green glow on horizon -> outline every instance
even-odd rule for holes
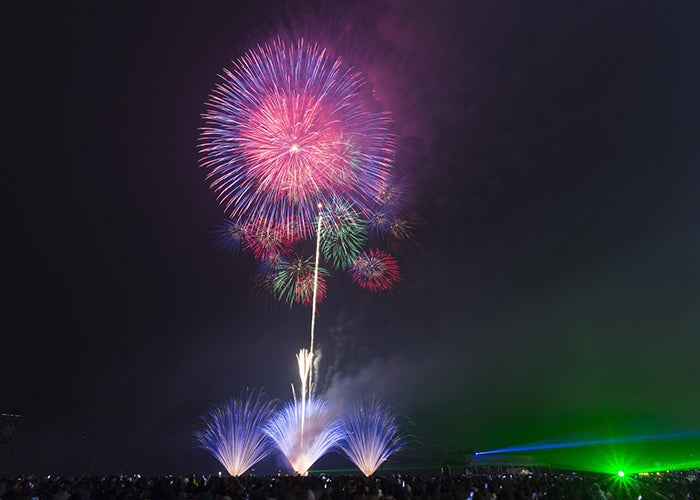
[[[506,462],[517,463],[519,457],[536,457],[539,463],[547,463],[551,468],[585,472],[609,474],[618,480],[625,481],[635,474],[687,470],[700,468],[700,439],[663,442],[656,441],[585,446],[570,448],[562,448],[532,452],[505,453],[497,457]],[[480,462],[477,456],[476,463]]]

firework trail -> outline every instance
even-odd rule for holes
[[[268,455],[271,451],[271,443],[264,431],[264,427],[272,416],[275,406],[273,402],[266,400],[263,392],[251,390],[239,399],[230,399],[221,405],[212,409],[208,415],[202,417],[204,427],[194,432],[195,442],[201,447],[209,451],[225,468],[231,476],[239,476]]]
[[[296,400],[287,404],[273,417],[265,428],[266,433],[288,460],[294,471],[301,475],[306,475],[309,469],[319,458],[338,445],[343,437],[343,432],[339,422],[332,418],[325,402],[314,398],[310,398],[303,404]]]
[[[407,436],[401,428],[396,417],[389,408],[372,397],[359,404],[350,414],[343,419],[343,439],[340,444],[340,448],[361,471],[367,476],[371,475],[392,455],[406,446]]]
[[[369,93],[364,77],[338,58],[331,58],[325,50],[301,40],[294,45],[278,39],[248,52],[227,71],[209,98],[200,139],[201,165],[207,169],[211,186],[229,217],[239,220],[256,220],[262,218],[269,221],[298,220],[309,235],[317,216],[319,203],[329,207],[335,198],[341,198],[359,208],[375,205],[389,178],[395,149],[394,138],[389,132],[390,119],[388,114],[374,112],[365,98]]]

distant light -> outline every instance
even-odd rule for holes
[[[625,475],[624,471],[620,470],[621,471],[618,471],[617,475],[620,477],[624,477]]]

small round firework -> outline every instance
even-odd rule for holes
[[[314,278],[314,260],[312,257],[304,258],[298,256],[289,261],[282,261],[278,268],[274,278],[273,287],[273,291],[278,298],[286,302],[292,307],[294,303],[301,304],[307,306],[311,304],[313,300]],[[330,275],[324,268],[319,267],[317,287],[317,302],[321,302],[325,296],[326,290],[325,278]]]
[[[342,203],[337,203],[332,207],[322,211],[321,250],[325,259],[331,263],[335,269],[345,269],[360,252],[367,239],[367,229],[365,221],[361,218],[360,214]]]
[[[393,256],[383,250],[374,248],[362,253],[354,260],[348,271],[352,280],[360,286],[371,291],[386,291],[391,289],[399,280],[399,267]]]
[[[379,238],[386,234],[390,227],[393,219],[392,211],[384,207],[379,207],[375,209],[369,210],[366,215],[368,230],[369,234],[374,238]]]
[[[404,176],[384,183],[381,186],[379,191],[378,202],[381,206],[389,210],[394,210],[399,209],[406,205],[410,188],[410,183]]]
[[[214,230],[214,234],[216,239],[216,243],[222,248],[227,251],[234,254],[238,254],[245,245],[245,225],[229,218],[224,218],[221,223],[216,226]]]
[[[244,228],[245,235],[244,246],[246,250],[251,251],[256,258],[262,260],[274,259],[290,251],[291,247],[291,242],[289,238],[289,232],[278,224],[264,219],[259,219],[256,221],[247,223]]]
[[[411,243],[419,247],[418,242],[418,235],[424,223],[410,211],[404,210],[392,217],[384,233],[386,239],[386,243],[390,250],[397,252],[406,247]]]

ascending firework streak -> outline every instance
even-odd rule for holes
[[[315,325],[317,298],[321,229],[321,224],[322,216],[320,212],[322,206],[319,202],[318,206],[319,210],[317,228],[317,235],[314,274],[311,323],[310,336],[310,347],[308,351],[301,349],[297,356],[300,377],[301,391],[301,405],[300,438],[301,444],[303,447],[304,433],[307,414],[306,410],[308,402],[312,396],[313,392],[313,375]],[[293,396],[296,404],[296,395]],[[294,395],[294,387],[292,386],[293,393]]]
[[[310,354],[313,359],[314,347],[315,323],[316,315],[319,266],[320,249],[321,235],[321,227],[322,215],[319,210],[318,218],[315,259],[313,291],[312,312],[311,320],[310,341]],[[322,206],[319,202],[318,207],[320,211]]]

